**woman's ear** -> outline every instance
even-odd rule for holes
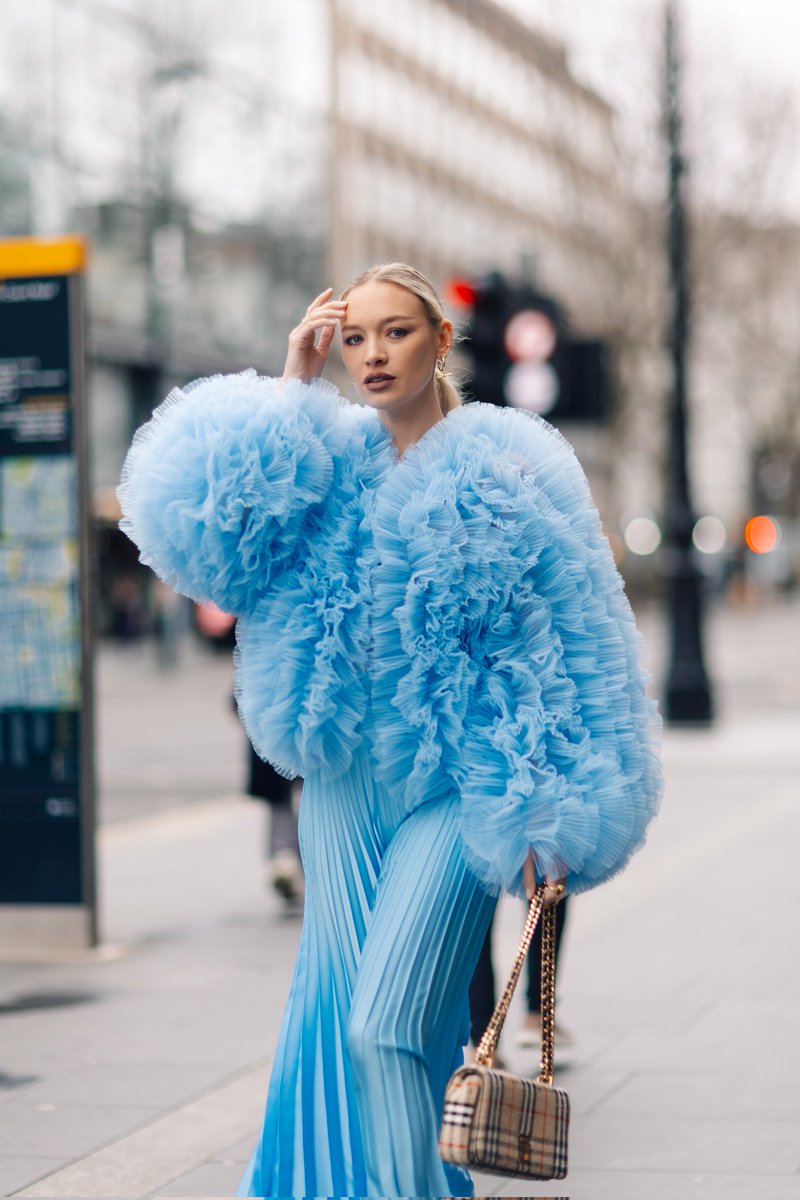
[[[452,348],[453,340],[453,323],[446,319],[443,319],[441,324],[437,352],[438,357],[446,356]]]

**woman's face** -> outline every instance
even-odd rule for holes
[[[384,281],[371,280],[347,294],[347,308],[342,323],[342,352],[344,364],[362,399],[372,407],[387,412],[404,410],[420,402],[435,400],[434,372],[436,357],[450,349],[451,326],[445,320],[440,328],[432,327],[418,298],[402,286]]]

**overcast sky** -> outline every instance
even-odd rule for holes
[[[693,60],[725,65],[736,64],[753,73],[768,76],[776,72],[800,92],[800,2],[796,0],[684,0],[680,9],[687,45]],[[591,70],[596,82],[607,76],[604,51],[608,40],[599,32],[610,24],[637,21],[646,13],[660,23],[663,0],[500,0],[504,5],[535,25],[550,29],[569,40],[582,67]]]

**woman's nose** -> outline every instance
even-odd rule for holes
[[[385,350],[380,346],[378,344],[368,347],[366,359],[367,365],[374,365],[378,363],[386,361],[386,357]]]

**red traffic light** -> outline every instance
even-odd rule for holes
[[[472,306],[478,301],[479,292],[475,285],[467,278],[457,277],[447,281],[444,290],[445,297],[451,304],[462,307]]]

